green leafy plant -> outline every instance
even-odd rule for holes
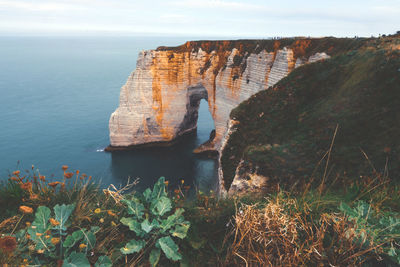
[[[358,227],[355,231],[358,233],[359,239],[364,239],[367,245],[371,245],[372,241],[377,247],[382,247],[383,253],[387,255],[390,259],[400,265],[400,215],[394,212],[388,213],[376,213],[372,206],[364,201],[357,201],[353,208],[345,203],[341,203],[339,209],[348,216],[349,219],[355,221]],[[359,242],[362,240],[357,240],[354,242]]]
[[[165,180],[162,176],[154,186],[153,190],[148,188],[141,194],[135,194],[128,198],[123,199],[121,202],[126,205],[126,210],[130,217],[124,217],[120,220],[122,224],[128,226],[130,230],[134,232],[137,238],[129,241],[120,251],[124,254],[132,254],[136,253],[134,257],[134,262],[138,263],[147,252],[149,256],[149,261],[152,266],[156,266],[160,260],[161,252],[170,260],[174,261],[178,261],[182,259],[182,255],[180,254],[178,245],[175,243],[174,238],[184,239],[186,236],[191,223],[185,220],[183,215],[184,209],[178,208],[173,211],[173,204],[171,200],[168,196],[165,187]]]
[[[63,267],[78,266],[91,267],[86,255],[93,250],[96,242],[95,234],[99,231],[100,227],[93,227],[89,230],[83,229],[78,230],[69,235],[67,234],[68,228],[71,224],[69,219],[75,208],[74,204],[64,205],[57,205],[53,208],[54,214],[54,218],[51,218],[51,210],[45,206],[39,206],[35,214],[35,218],[31,226],[27,229],[27,233],[34,244],[34,248],[37,253],[45,256],[40,262],[39,258],[34,259],[37,262],[44,263],[43,261],[54,259],[63,260]],[[96,266],[111,266],[111,261],[105,256],[101,256],[97,261]],[[78,243],[79,252],[72,249],[76,248]],[[19,233],[20,237],[24,233]]]

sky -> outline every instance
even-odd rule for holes
[[[400,30],[400,0],[279,0],[187,0],[183,1],[153,0],[140,1],[132,0],[0,0],[0,35],[98,35],[145,36],[149,35],[229,37],[238,38],[258,38],[300,36],[334,36],[341,37],[367,36],[383,34],[390,34]]]

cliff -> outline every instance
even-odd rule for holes
[[[231,110],[255,93],[265,89],[273,85],[297,67],[306,63],[328,58],[333,55],[359,47],[366,40],[362,39],[346,39],[324,38],[319,39],[291,38],[292,39],[270,40],[206,41],[193,41],[177,47],[160,47],[155,50],[144,51],[139,54],[136,69],[130,76],[125,85],[121,88],[119,108],[111,115],[109,123],[110,137],[111,144],[108,149],[124,149],[134,146],[146,144],[168,144],[184,134],[196,130],[199,104],[201,99],[206,99],[215,124],[215,138],[201,147],[197,151],[219,151],[226,131]]]
[[[360,48],[333,56],[331,59],[304,66],[295,70],[271,88],[255,94],[232,111],[230,118],[229,136],[226,140],[222,149],[220,161],[221,165],[220,174],[221,184],[232,193],[260,190],[275,190],[277,185],[289,189],[312,182],[319,184],[323,178],[326,183],[332,184],[339,177],[363,177],[370,172],[381,173],[394,179],[399,179],[400,169],[400,35],[367,40]]]

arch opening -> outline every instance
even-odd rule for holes
[[[196,145],[197,147],[194,151],[194,153],[203,153],[200,148],[210,145],[215,136],[215,124],[213,119],[209,110],[208,99],[208,93],[206,89],[201,85],[188,87],[187,94],[186,113],[183,121],[181,125],[181,130],[183,133],[197,130],[197,140]]]

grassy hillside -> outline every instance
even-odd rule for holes
[[[244,163],[241,173],[256,173],[269,177],[271,182],[290,185],[303,181],[309,181],[311,176],[320,178],[325,175],[334,180],[338,175],[353,176],[371,172],[374,168],[378,171],[386,171],[394,179],[400,174],[400,35],[368,40],[361,48],[337,55],[329,60],[306,65],[295,70],[272,88],[258,93],[240,105],[231,112],[231,119],[238,121],[222,154],[222,163],[225,185],[228,190],[232,182],[238,164],[242,159]],[[332,153],[326,154],[334,138]],[[329,157],[329,165],[326,170],[326,161]]]
[[[222,199],[212,193],[193,192],[189,198],[190,187],[183,180],[178,188],[170,188],[167,181],[162,178],[150,189],[140,192],[133,191],[135,182],[120,189],[111,186],[103,191],[87,176],[63,166],[63,174],[49,181],[32,166],[32,170],[13,172],[7,182],[0,182],[0,264],[14,266],[78,266],[82,267],[141,266],[257,266],[396,266],[400,263],[400,187],[392,183],[388,178],[377,173],[366,178],[358,178],[344,186],[346,192],[328,188],[318,192],[312,189],[296,194],[281,189],[273,193],[260,196],[251,195]]]

